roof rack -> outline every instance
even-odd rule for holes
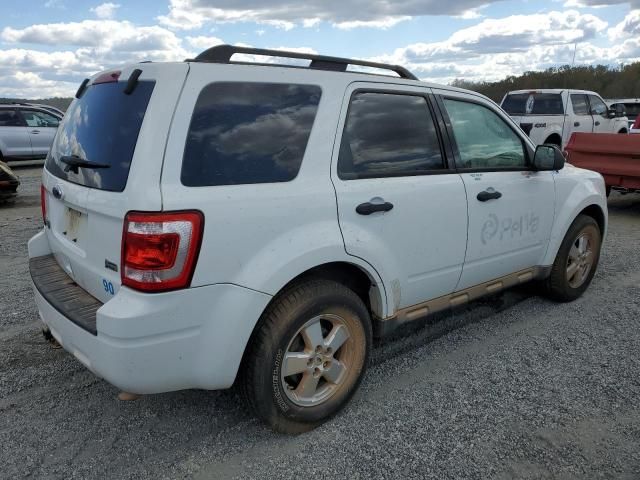
[[[418,80],[418,78],[408,70],[402,66],[352,59],[295,52],[226,45],[219,45],[210,48],[201,53],[193,59],[187,59],[187,61],[224,64],[235,63],[249,63],[247,62],[232,62],[231,57],[235,54],[249,54],[276,57],[300,59],[311,60],[308,68],[322,70],[341,72],[345,72],[348,65],[354,65],[389,70],[397,73],[399,77],[407,79]],[[277,63],[275,66],[282,66]]]

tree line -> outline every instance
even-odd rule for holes
[[[543,71],[529,71],[519,76],[509,76],[502,80],[495,82],[472,82],[461,79],[457,79],[452,82],[453,86],[472,90],[482,94],[499,103],[507,91],[518,90],[552,88],[567,88],[589,90],[597,92],[604,98],[640,98],[640,62],[627,65],[613,66],[600,65],[594,66],[571,66],[567,65],[549,68]]]

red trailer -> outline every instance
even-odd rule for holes
[[[567,161],[573,165],[598,172],[604,177],[608,195],[612,187],[623,191],[640,192],[640,135],[636,135],[580,133],[573,133],[565,149]]]

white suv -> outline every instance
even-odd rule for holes
[[[220,46],[182,63],[143,63],[100,74],[83,82],[60,127],[43,172],[42,201],[45,227],[29,243],[30,268],[39,314],[55,338],[91,371],[127,392],[145,394],[184,389],[224,389],[239,381],[255,413],[278,431],[294,432],[310,429],[338,411],[354,393],[366,369],[373,335],[383,336],[402,324],[530,280],[539,280],[553,298],[569,302],[584,293],[594,274],[607,221],[605,186],[600,174],[568,166],[555,146],[536,146],[495,103],[473,92],[422,83],[401,67],[303,54]],[[237,52],[309,60],[308,68],[231,62]],[[347,65],[374,67],[396,76],[347,71]]]
[[[564,148],[574,132],[613,133],[627,134],[629,130],[628,121],[623,112],[623,108],[609,108],[601,97],[595,92],[580,90],[554,89],[543,89],[539,90],[522,90],[508,92],[502,100],[501,106],[527,134],[536,145],[543,144],[552,144]]]

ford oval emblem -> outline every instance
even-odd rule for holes
[[[62,188],[58,185],[57,185],[53,187],[52,192],[53,196],[57,199],[59,200],[63,198],[63,192]]]

